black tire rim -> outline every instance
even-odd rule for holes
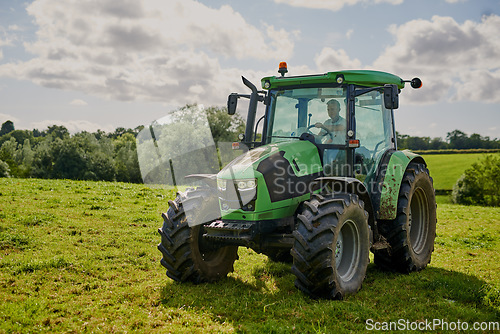
[[[357,269],[359,266],[361,250],[359,231],[355,223],[351,220],[346,220],[342,226],[337,237],[335,252],[335,257],[337,273],[344,282],[351,280],[355,274]]]
[[[429,210],[427,203],[427,197],[425,192],[421,187],[416,188],[412,197],[410,205],[409,220],[409,231],[411,246],[413,250],[416,254],[420,254],[424,249],[426,244],[428,231]]]

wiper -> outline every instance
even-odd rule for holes
[[[356,108],[361,108],[369,110],[371,110],[379,112],[380,110],[381,109],[372,108],[364,106],[359,105],[355,105]]]

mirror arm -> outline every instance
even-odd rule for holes
[[[363,89],[356,89],[354,92],[354,97],[357,97],[364,94],[375,90],[379,90],[384,88],[383,86],[380,86],[371,88]]]

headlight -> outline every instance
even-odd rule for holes
[[[248,190],[252,189],[256,187],[256,179],[249,179],[247,180],[238,180],[235,182],[237,186],[238,190]]]
[[[218,188],[220,191],[224,191],[226,190],[227,180],[223,179],[217,179],[217,184]]]

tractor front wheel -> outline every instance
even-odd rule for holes
[[[163,256],[161,263],[167,270],[167,276],[176,281],[183,282],[189,281],[195,283],[212,282],[225,277],[228,273],[233,271],[233,264],[237,257],[237,247],[233,246],[218,247],[204,241],[203,236],[204,229],[202,225],[189,227],[180,194],[174,201],[169,201],[170,209],[162,215],[164,219],[163,225],[158,231],[161,236],[161,241],[158,247]],[[219,206],[211,203],[211,192],[201,189],[188,191],[184,197],[190,197],[200,203],[195,203],[201,214]],[[213,214],[208,216],[213,217]]]
[[[291,253],[293,257],[292,271],[296,276],[295,286],[313,298],[343,299],[344,295],[356,293],[360,289],[365,276],[369,259],[369,229],[367,220],[368,214],[364,209],[364,204],[357,195],[341,193],[343,194],[313,195],[311,200],[304,202],[302,212],[298,216],[298,225],[294,233],[295,241]]]

